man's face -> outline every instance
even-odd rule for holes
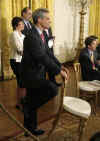
[[[41,25],[43,29],[48,29],[50,26],[50,22],[51,24],[49,13],[44,13],[44,17],[43,18],[39,18],[38,21],[40,25]]]
[[[27,20],[30,20],[32,17],[32,10],[31,9],[27,9],[27,12],[25,13],[23,13],[23,17]]]
[[[99,39],[96,39],[97,45],[99,44]]]
[[[97,41],[95,40],[91,43],[92,44],[88,46],[89,49],[93,51],[95,51],[97,46]]]

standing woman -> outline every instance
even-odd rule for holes
[[[16,76],[17,84],[17,101],[16,108],[18,109],[22,108],[19,106],[21,106],[20,102],[21,98],[20,90],[21,86],[20,74],[21,70],[21,62],[23,51],[23,42],[25,37],[26,36],[22,34],[22,30],[24,30],[24,26],[23,19],[19,17],[15,17],[12,19],[12,23],[13,31],[10,36],[9,39],[9,44],[11,48],[10,55],[10,64],[13,71]]]

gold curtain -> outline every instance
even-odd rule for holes
[[[12,14],[13,18],[15,16],[21,16],[21,10],[25,7],[29,6],[29,0],[12,0]]]
[[[4,79],[8,79],[12,78],[13,74],[11,69],[10,66],[9,61],[10,47],[8,45],[8,38],[10,33],[12,32],[11,21],[14,16],[21,16],[21,9],[24,7],[28,6],[28,0],[0,0],[0,4],[1,18],[1,28],[0,32],[1,30],[0,34],[1,38],[0,46],[2,51],[1,56],[1,60],[2,74],[0,75],[3,75]]]
[[[0,34],[1,38],[1,46],[0,44],[1,48],[1,52],[2,50],[1,56],[2,60],[1,58],[2,63],[1,61],[2,67],[1,65],[2,69],[2,75],[4,75],[4,77],[8,78],[9,74],[10,76],[11,70],[9,66],[9,47],[7,42],[9,34],[11,31],[11,26],[10,22],[11,24],[12,11],[11,13],[12,9],[12,0],[1,0],[0,2],[1,18],[1,36]]]
[[[90,11],[89,14],[90,12],[89,19],[89,35],[95,35],[99,37],[100,40],[100,0],[93,0],[93,1],[90,7]]]
[[[11,21],[14,16],[21,16],[21,12],[22,8],[27,7],[25,6],[29,6],[29,0],[0,0],[0,9],[1,13],[0,20],[1,22],[0,29],[1,27],[0,31],[0,35],[1,39],[0,45],[2,52],[1,56],[2,60],[2,74],[4,78],[4,79],[8,79],[12,78],[13,74],[11,69],[10,66],[9,61],[10,47],[8,45],[8,38],[10,33],[12,32]],[[53,0],[31,0],[31,4],[32,10],[35,10],[36,8],[45,7],[43,8],[48,8],[51,14],[51,17],[53,17]]]
[[[51,12],[53,8],[53,1],[55,0],[31,0],[31,4],[32,10],[34,10],[38,8],[42,8],[40,7],[44,8],[48,8],[50,11]]]

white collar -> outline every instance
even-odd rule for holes
[[[43,30],[46,32],[49,37],[49,33],[48,29]]]
[[[42,34],[42,30],[40,30],[40,28],[36,26],[35,27],[39,34],[40,36]]]
[[[28,22],[30,24],[28,20],[23,19],[25,25],[27,26]]]
[[[22,20],[25,22],[30,22],[28,20],[24,19]]]
[[[13,31],[16,33],[18,37],[24,39],[25,37],[25,35],[21,33],[21,37],[19,34],[17,30]]]
[[[88,50],[90,55],[94,54],[93,53],[93,51],[89,49]]]

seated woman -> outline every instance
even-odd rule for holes
[[[13,71],[16,76],[17,82],[17,101],[16,108],[20,109],[20,98],[21,98],[20,94],[20,90],[21,84],[20,79],[21,63],[22,56],[23,52],[23,41],[25,37],[21,32],[24,28],[24,24],[22,18],[18,17],[14,17],[12,20],[12,23],[13,31],[10,36],[9,39],[9,46],[11,47],[10,58],[10,64]]]

